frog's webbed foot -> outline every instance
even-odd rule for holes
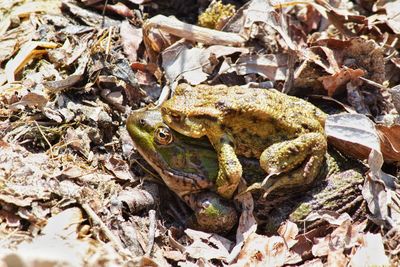
[[[183,197],[186,203],[191,207],[194,212],[195,217],[190,221],[193,227],[201,230],[209,232],[224,233],[229,232],[236,224],[238,220],[238,215],[233,203],[222,198],[218,195],[212,192],[207,191],[203,191],[198,193],[190,194]]]
[[[323,165],[325,153],[327,148],[327,144],[326,137],[321,133],[307,133],[295,139],[274,144],[267,148],[262,154],[260,158],[260,166],[269,174],[263,183],[263,187],[268,193],[278,188],[292,188],[311,184],[318,175],[321,167]]]
[[[242,167],[240,162],[235,153],[232,143],[227,140],[226,141],[221,138],[221,142],[216,146],[215,146],[218,154],[219,166],[219,170],[216,182],[217,190],[218,194],[225,198],[230,199],[233,195],[236,190],[241,178],[242,174]]]

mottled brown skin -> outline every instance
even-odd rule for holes
[[[307,101],[272,90],[253,88],[248,89],[237,86],[230,87],[223,85],[212,86],[200,85],[195,87],[185,84],[181,84],[176,88],[174,96],[163,104],[161,110],[164,122],[172,128],[184,135],[195,138],[207,136],[217,152],[219,164],[219,171],[216,183],[218,193],[225,198],[231,198],[238,186],[242,173],[242,167],[236,155],[259,158],[260,165],[270,176],[264,187],[269,192],[277,188],[289,188],[304,184],[310,184],[318,174],[323,161],[327,146],[326,138],[324,132],[324,123],[327,115]]]

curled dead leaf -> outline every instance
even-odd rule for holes
[[[331,96],[337,93],[338,93],[338,89],[345,85],[349,82],[352,82],[357,81],[358,78],[364,75],[365,75],[365,71],[360,69],[341,69],[340,71],[333,74],[334,75],[327,76],[323,76],[317,79],[321,81],[324,87],[327,91],[329,96]]]
[[[23,45],[17,55],[13,59],[8,61],[5,67],[5,71],[7,78],[8,82],[11,83],[15,81],[15,74],[22,69],[24,65],[28,63],[28,61],[35,57],[48,53],[45,49],[40,48],[45,48],[49,49],[57,47],[56,43],[49,42],[29,41]]]
[[[47,104],[48,100],[45,96],[34,93],[28,93],[28,94],[22,97],[20,101],[17,102],[10,105],[10,109],[13,110],[23,109],[27,106],[31,107],[35,107],[39,109],[43,109],[43,107]]]
[[[400,125],[393,125],[391,126],[379,125],[380,124],[376,125],[378,135],[379,135],[381,142],[381,147],[383,155],[385,160],[392,161],[399,161],[400,159]]]

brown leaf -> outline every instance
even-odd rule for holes
[[[369,155],[368,162],[371,170],[365,181],[362,191],[362,195],[367,202],[369,209],[373,215],[374,222],[380,225],[385,225],[389,228],[393,227],[400,222],[400,193],[398,189],[397,178],[380,170],[383,164],[383,157],[379,150],[373,149]]]
[[[284,265],[286,257],[289,253],[289,252],[282,237],[275,236],[269,237],[252,233],[246,240],[242,249],[240,253],[236,264],[230,265],[236,267],[242,266],[246,263],[246,266],[280,266]]]
[[[83,220],[82,213],[79,208],[70,208],[50,218],[47,224],[42,230],[40,235],[31,240],[19,243],[15,251],[2,254],[2,261],[8,266],[20,265],[22,261],[27,266],[41,265],[56,266],[82,266],[87,258],[89,250],[96,248],[88,239],[84,240],[78,239],[78,228]]]
[[[352,224],[350,220],[345,220],[339,227],[334,230],[331,234],[324,237],[315,239],[316,242],[312,249],[313,255],[320,257],[332,254],[331,257],[339,257],[342,261],[344,256],[345,255],[341,255],[345,249],[351,248],[357,245],[358,238],[364,233],[362,233],[365,228],[366,224]]]
[[[389,126],[383,125],[377,124],[379,125],[376,125],[378,135],[379,135],[381,142],[381,149],[385,160],[394,161],[400,161],[400,125],[393,125]]]
[[[104,167],[114,174],[117,178],[123,181],[128,181],[132,182],[137,181],[137,179],[133,174],[130,169],[130,167],[125,160],[122,160],[120,156],[115,154],[114,155],[110,155],[105,159],[101,162],[104,164]]]
[[[322,259],[318,258],[308,261],[307,261],[303,264],[299,266],[303,267],[321,267],[325,266],[322,261]]]
[[[16,8],[12,11],[12,15],[22,17],[27,17],[32,13],[37,13],[42,12],[48,14],[55,14],[60,13],[60,2],[58,1],[37,1],[33,2],[28,2],[21,5]]]
[[[124,21],[121,23],[120,30],[121,40],[125,55],[127,55],[129,62],[133,62],[137,61],[137,52],[141,43],[142,43],[143,39],[142,29],[133,27],[128,21]]]
[[[245,13],[245,22],[243,26],[242,33],[249,38],[253,29],[253,24],[258,23],[264,23],[279,33],[285,43],[291,50],[295,51],[297,50],[297,46],[288,33],[287,25],[283,17],[278,14],[275,10],[273,6],[267,1],[250,1],[248,8]]]
[[[198,259],[202,258],[207,260],[216,259],[226,259],[229,254],[229,250],[232,245],[232,242],[225,238],[221,236],[214,234],[210,234],[190,229],[186,229],[185,232],[193,241],[193,243],[186,247],[185,251],[189,256],[193,258]]]
[[[20,101],[17,102],[10,105],[10,109],[12,110],[23,109],[27,106],[30,107],[35,107],[39,109],[43,109],[43,107],[47,104],[48,100],[45,96],[34,93],[28,93],[28,94],[22,97]]]
[[[295,239],[299,232],[297,225],[289,221],[287,221],[282,225],[281,225],[277,231],[280,236],[285,240],[285,242],[290,249],[292,247],[299,241],[295,240]]]
[[[151,209],[155,208],[155,206],[159,204],[159,194],[157,185],[153,184],[145,184],[143,188],[128,188],[118,193],[117,199],[127,205],[131,214],[136,214],[144,209]]]
[[[390,94],[391,95],[393,104],[398,114],[400,114],[400,85],[397,85],[389,89],[388,90],[388,91]],[[400,61],[399,62],[400,64]]]
[[[328,92],[328,96],[331,96],[337,93],[338,93],[338,89],[343,86],[350,82],[356,81],[361,76],[365,75],[365,71],[364,71],[360,69],[341,69],[340,71],[333,74],[334,75],[320,77],[319,79],[322,83],[324,87],[327,91]]]
[[[135,12],[129,8],[124,4],[120,2],[119,2],[115,4],[107,4],[106,6],[102,5],[97,5],[94,7],[98,10],[103,11],[104,9],[109,12],[127,18],[132,18],[135,16]]]
[[[354,154],[354,144],[359,144],[356,147],[360,149],[356,155],[365,157],[365,152],[369,151],[368,162],[371,171],[366,179],[362,190],[362,194],[367,203],[369,208],[375,219],[375,223],[382,224],[392,227],[400,222],[400,193],[397,189],[396,178],[386,173],[381,170],[383,163],[383,157],[380,151],[380,143],[373,123],[367,117],[360,114],[346,114],[340,115],[329,116],[326,122],[326,133],[335,146],[349,154]],[[345,142],[351,142],[352,149],[346,148]]]
[[[327,266],[336,267],[347,266],[348,261],[349,261],[344,253],[345,252],[341,249],[337,250],[329,251],[327,259]]]

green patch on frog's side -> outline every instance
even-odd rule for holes
[[[179,170],[183,173],[197,174],[200,170],[210,181],[215,181],[217,176],[218,170],[218,165],[215,153],[210,153],[206,150],[197,149],[193,150],[186,149],[175,144],[172,144],[167,146],[159,146],[157,149],[162,157],[166,162],[170,168],[175,170]],[[201,157],[201,161],[197,160]]]
[[[328,175],[324,176],[321,180],[316,181],[315,185],[308,191],[303,193],[299,196],[295,196],[279,203],[273,204],[272,208],[267,205],[271,200],[263,200],[262,204],[267,212],[268,216],[258,215],[261,219],[262,229],[267,232],[274,232],[282,222],[288,219],[297,224],[301,229],[314,226],[312,222],[304,222],[304,219],[312,212],[324,211],[347,212],[351,216],[357,213],[361,214],[367,212],[361,204],[362,203],[361,186],[364,181],[365,166],[359,161],[347,158],[342,155],[334,149],[330,149],[326,161]]]

